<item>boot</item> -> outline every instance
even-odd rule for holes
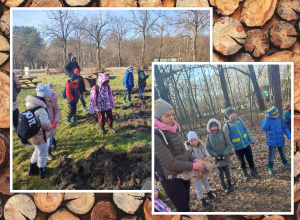
[[[261,177],[258,173],[255,168],[250,168],[251,172],[251,175],[255,177],[256,178],[260,179]]]
[[[57,146],[57,142],[56,142],[55,138],[53,138],[52,145],[53,145],[52,149],[55,150]]]
[[[222,187],[223,187],[225,193],[228,194],[229,194],[229,191],[225,183],[222,183]]]
[[[101,126],[101,129],[100,134],[103,135],[105,134],[105,130],[104,126]]]
[[[76,118],[74,117],[73,116],[72,120],[74,124],[78,124],[78,122]]]
[[[52,150],[53,149],[49,147],[48,150],[48,152],[46,158],[50,160],[53,160],[54,158],[52,154],[51,155]]]
[[[66,125],[70,124],[70,118],[67,118],[66,121],[65,125],[66,123]]]
[[[116,132],[115,128],[114,130],[111,124],[109,124],[109,131],[113,133],[117,133]]]
[[[212,208],[212,206],[203,198],[202,200],[201,198],[201,203],[203,207],[207,210],[211,210]]]
[[[83,112],[87,112],[87,108],[85,106]]]
[[[247,169],[244,169],[243,171],[244,175],[244,179],[245,181],[249,181],[250,179],[250,178],[247,172]]]
[[[213,191],[209,191],[207,194],[208,198],[214,201],[218,200],[218,198],[213,195],[212,192]]]
[[[29,176],[35,175],[39,175],[39,166],[38,168],[37,163],[32,163],[34,164],[30,163],[30,167],[28,173]]]
[[[48,171],[46,167],[42,167],[44,168],[39,168],[39,173],[40,179],[44,179],[45,178],[47,173],[48,173]]]
[[[233,192],[234,190],[234,188],[232,184],[231,185],[231,180],[229,180],[228,183],[228,187],[230,192]]]

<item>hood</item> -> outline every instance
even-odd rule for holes
[[[103,83],[103,82],[108,81],[109,81],[109,79],[107,75],[103,74],[99,74],[98,79],[98,84],[99,88],[101,88]]]
[[[77,79],[79,79],[79,76],[76,74],[71,74],[71,79],[73,82]]]
[[[27,109],[32,109],[36,107],[40,106],[44,108],[46,108],[46,104],[44,102],[37,98],[33,96],[29,95],[25,98],[25,100]]]
[[[211,123],[216,122],[218,125],[219,130],[221,130],[221,124],[217,119],[213,118],[209,120],[207,124],[207,131],[210,132],[211,132],[210,127]]]
[[[78,59],[74,56],[72,56],[70,61],[72,62],[73,58],[77,59],[76,60]]]
[[[52,92],[50,101],[53,102],[58,102],[58,94],[56,92]]]

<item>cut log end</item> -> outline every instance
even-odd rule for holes
[[[63,7],[62,2],[61,4],[60,0],[32,0],[32,1],[28,3],[29,7]]]
[[[100,220],[113,219],[117,219],[116,212],[117,214],[117,210],[116,208],[110,201],[106,200],[101,200],[103,201],[99,201],[94,207],[91,214],[91,220]]]
[[[118,208],[129,214],[134,214],[138,209],[143,202],[145,195],[145,193],[114,193],[113,196],[114,203],[116,204]]]
[[[61,220],[65,219],[72,220],[79,220],[81,219],[69,211],[65,209],[63,209],[58,211],[57,211],[48,218],[48,220],[56,220],[61,219]]]
[[[177,0],[176,3],[176,7],[209,7],[209,5],[208,0],[195,0],[197,1],[193,0]]]
[[[68,209],[74,213],[79,214],[85,214],[91,210],[94,204],[95,200],[95,194],[93,193],[84,193],[86,194],[80,193],[66,193],[64,197],[64,199],[67,203],[67,205]]]
[[[274,24],[269,30],[269,38],[273,45],[280,49],[286,49],[292,47],[295,43],[297,39],[297,33],[295,28],[290,24],[286,22],[282,21],[281,22]]]
[[[244,1],[242,0],[230,0],[232,1],[224,0],[209,0],[212,6],[216,7],[219,14],[226,15],[231,15],[239,6],[239,2]]]
[[[139,0],[138,3],[139,1],[139,6],[142,7],[162,7],[162,3],[161,0]]]
[[[34,200],[37,207],[42,211],[48,213],[55,211],[61,204],[63,200],[63,193],[38,193],[34,194]]]
[[[0,28],[3,33],[9,38],[10,38],[10,10],[7,10],[7,12],[6,10],[0,19]]]
[[[66,3],[70,6],[84,6],[88,5],[91,1],[92,0],[65,0]]]
[[[0,87],[2,88],[2,92],[0,94],[0,128],[9,128],[10,126],[10,84],[10,78],[5,71],[1,71],[0,69]],[[1,54],[0,52],[0,56],[1,58]]]
[[[266,217],[262,219],[265,220],[284,220],[286,219],[282,216],[278,215],[274,215],[268,216],[269,215],[265,216]]]
[[[101,0],[100,3],[100,7],[137,7],[137,1],[135,0],[129,0],[117,1],[105,0]]]
[[[1,169],[0,170],[0,192],[6,195],[12,195],[12,193],[10,193],[10,169],[8,168],[3,168]]]
[[[300,9],[300,5],[299,0],[279,0],[278,5],[276,10],[278,15],[284,20],[289,21],[295,20],[298,18],[299,18]]]
[[[0,167],[2,167],[6,165],[9,160],[9,144],[4,138],[0,136]]]
[[[269,38],[267,32],[261,29],[255,29],[246,32],[246,41],[244,45],[245,50],[250,53],[251,53],[252,56],[256,57],[260,57],[265,54],[266,54],[269,49]]]
[[[25,0],[1,0],[2,4],[3,2],[5,6],[10,7],[17,7],[21,5],[21,4],[25,2]]]
[[[0,219],[3,217],[4,213],[4,204],[5,204],[3,199],[0,197]]]

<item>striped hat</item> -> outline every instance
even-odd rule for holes
[[[154,104],[154,108],[155,112],[154,111],[155,118],[160,119],[161,116],[167,111],[174,108],[173,107],[173,106],[169,104],[169,103],[162,99],[157,99],[159,100],[156,100]]]
[[[274,106],[271,106],[267,111],[268,114],[271,115],[276,115],[278,113],[278,109]]]
[[[133,67],[131,65],[127,70],[130,72],[134,71],[133,70]]]

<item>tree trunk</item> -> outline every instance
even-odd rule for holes
[[[206,89],[207,93],[209,97],[209,99],[210,105],[214,115],[215,116],[217,115],[214,107],[213,100],[212,102],[213,98],[211,96],[210,91],[210,87],[209,89],[207,78],[204,72],[203,67],[202,69],[202,73]]]
[[[48,219],[49,220],[58,220],[62,219],[61,220],[65,219],[72,220],[80,220],[80,218],[76,216],[72,213],[66,209],[62,209],[62,210],[57,211],[51,215]]]
[[[98,42],[97,47],[97,58],[98,70],[101,70],[101,66],[100,53],[100,45]]]
[[[262,29],[254,29],[246,32],[246,41],[244,46],[245,50],[249,52],[252,56],[256,57],[260,57],[265,54],[269,49],[269,38],[267,32]]]
[[[229,87],[232,99],[234,110],[236,106],[235,104],[235,100],[232,90],[230,82],[229,75],[226,69],[227,80],[229,85]]]
[[[0,132],[0,167],[6,166],[9,161],[9,141],[8,137],[4,134]]]
[[[213,28],[213,45],[214,49],[222,55],[232,55],[236,53],[242,48],[246,41],[246,34],[242,25],[239,21],[233,18],[227,17],[222,17],[215,22]]]
[[[299,0],[279,0],[278,3],[277,10],[276,8],[277,13],[283,20],[290,21],[295,20],[299,17],[300,7]]]
[[[231,15],[239,6],[239,2],[244,0],[230,0],[232,1],[224,0],[209,0],[212,6],[215,6],[217,9],[217,13],[219,13],[223,15]]]
[[[230,99],[229,98],[228,94],[226,81],[224,73],[224,69],[223,69],[222,65],[218,65],[219,74],[220,82],[224,97],[225,102],[225,106],[224,106],[225,108],[230,107],[231,107]]]
[[[11,195],[14,193],[10,193],[10,168],[2,168],[4,169],[0,169],[0,192],[6,195]]]
[[[261,93],[260,89],[256,76],[253,65],[248,65],[249,72],[249,76],[252,82],[252,83],[256,97],[258,101],[259,108],[261,111],[265,110],[265,107],[263,99]]]
[[[65,39],[63,46],[64,53],[63,56],[63,71],[67,63],[66,58],[67,60],[67,51],[66,53],[67,49],[67,44],[66,46],[67,43]]]
[[[273,45],[280,49],[286,49],[292,47],[295,43],[297,39],[297,32],[295,28],[290,24],[288,22],[282,21],[278,23],[277,23],[272,26],[271,27],[268,32],[269,34],[270,41],[271,41]]]
[[[249,27],[263,27],[273,16],[274,15],[278,0],[259,0],[261,1],[246,0],[243,5],[242,12],[241,10],[240,20],[244,23]]]
[[[241,86],[238,86],[240,96],[240,100],[241,100],[243,107],[245,115],[246,113],[244,100],[244,97],[242,97]],[[236,73],[237,83],[239,85],[241,85],[240,82],[237,71],[235,69]]]
[[[169,100],[170,92],[166,87],[165,89],[164,80],[164,73],[161,73],[158,67],[158,65],[155,65],[154,68],[154,73],[156,81],[156,85],[157,85],[156,87],[159,92],[161,99],[162,99],[170,103],[170,98]]]
[[[64,199],[67,203],[66,205],[70,211],[71,211],[76,214],[85,214],[91,210],[94,204],[95,200],[95,194],[93,193],[65,193],[64,198]]]
[[[16,220],[14,219],[23,220],[32,220],[36,218],[37,212],[36,206],[34,202],[32,197],[28,194],[16,194],[9,198],[4,207],[4,216],[6,220]]]
[[[118,46],[118,64],[120,68],[121,66],[121,42],[119,39]]]
[[[62,193],[36,193],[32,196],[34,197],[34,201],[39,210],[40,210],[46,213],[50,213],[55,211],[61,204],[62,203],[64,194]]]
[[[117,210],[115,206],[108,200],[101,200],[95,205],[91,213],[91,220],[102,220],[113,219],[117,219]]]
[[[138,209],[143,202],[144,196],[145,198],[145,193],[113,193],[113,199],[118,208],[125,212],[129,214],[134,214]]]
[[[145,37],[146,39],[145,32],[143,32],[142,45],[142,61],[141,65],[144,66],[145,66],[145,48],[146,41]]]
[[[280,76],[279,65],[268,65],[269,86],[270,88],[270,99],[271,105],[273,105],[277,107],[279,111],[279,114],[282,118],[283,114],[282,100],[281,87]]]

